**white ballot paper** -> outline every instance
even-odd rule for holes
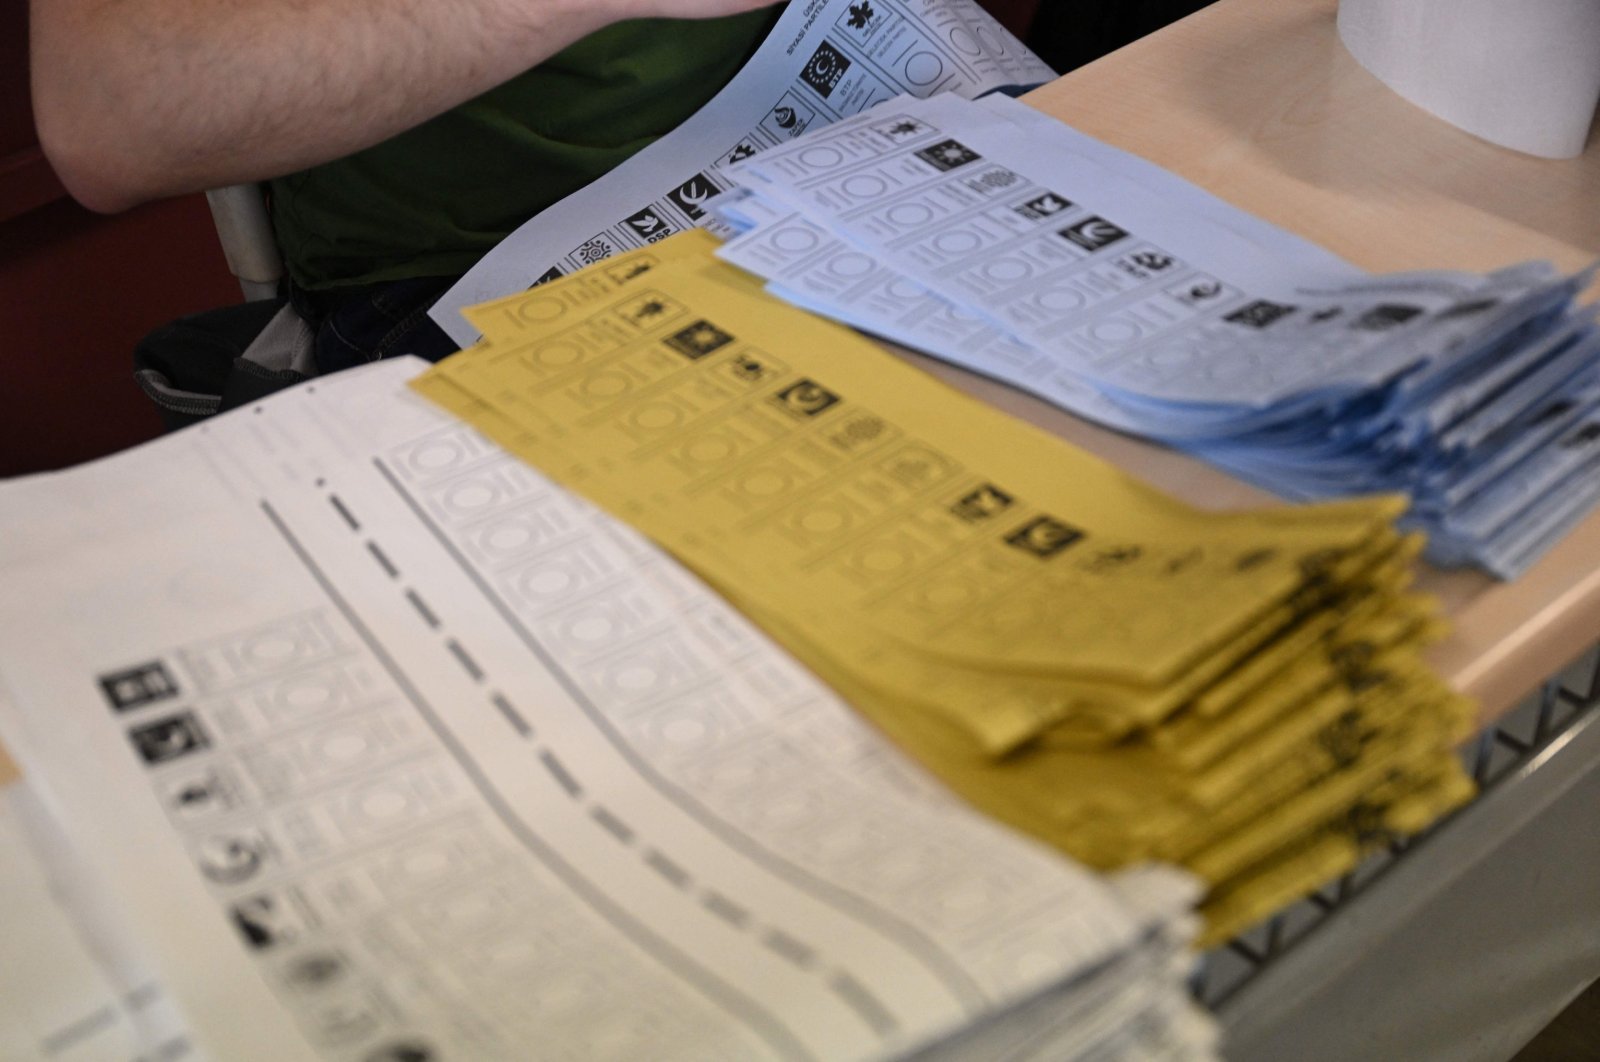
[[[933,1050],[932,1058],[1210,1057],[1212,1036],[1181,990],[1193,881],[1157,867],[1107,880],[996,826],[949,798],[743,618],[659,551],[404,389],[423,363],[403,358],[321,380],[128,453],[77,470],[0,485],[0,680],[10,694],[0,733],[116,903],[207,1057],[219,1059],[865,1059]]]
[[[429,316],[455,341],[466,347],[479,334],[458,312],[465,307],[504,296],[700,224],[704,202],[730,185],[722,170],[773,146],[903,94],[922,96],[948,92],[971,98],[1001,87],[1037,85],[1056,76],[1053,71],[972,0],[793,0],[749,62],[719,94],[678,128],[610,173],[537,215],[502,241],[436,303]]]
[[[136,971],[115,968],[101,954],[103,942],[84,932],[86,911],[74,908],[76,882],[63,875],[60,862],[39,849],[47,815],[28,786],[21,782],[0,789],[0,958],[0,1057],[9,1062],[132,1062],[149,1057],[176,1061],[194,1058],[158,984]]]

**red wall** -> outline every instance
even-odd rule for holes
[[[239,300],[239,290],[227,270],[202,196],[151,205],[116,217],[98,217],[69,200],[37,148],[27,88],[26,0],[0,0],[0,408],[0,477],[60,467],[114,451],[159,434],[160,421],[131,378],[131,351],[140,336],[174,317]]]

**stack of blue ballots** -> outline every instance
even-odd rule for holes
[[[764,278],[770,291],[800,306],[1004,382],[1107,426],[1170,444],[1288,498],[1311,499],[1374,491],[1407,493],[1414,501],[1406,521],[1429,534],[1431,560],[1449,566],[1474,565],[1507,579],[1521,572],[1600,502],[1600,332],[1595,305],[1579,305],[1594,271],[1566,277],[1544,262],[1519,264],[1487,275],[1450,271],[1371,275],[1145,161],[1091,139],[1005,96],[972,101],[940,95],[927,100],[901,98],[763,153],[732,170],[740,186],[712,203],[725,259]]]

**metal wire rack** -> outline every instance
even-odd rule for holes
[[[1359,868],[1204,957],[1192,984],[1195,997],[1214,1012],[1224,1009],[1232,998],[1267,972],[1284,955],[1314,935],[1335,928],[1342,908],[1382,879],[1401,862],[1426,849],[1430,841],[1452,828],[1508,779],[1537,763],[1578,727],[1589,725],[1600,706],[1600,648],[1598,644],[1564,671],[1546,681],[1540,689],[1462,750],[1463,761],[1479,786],[1479,798],[1418,836],[1396,843],[1367,859]]]

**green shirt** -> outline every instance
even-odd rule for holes
[[[271,209],[277,239],[293,280],[304,288],[321,289],[416,277],[459,275],[527,218],[602,175],[682,122],[720,90],[747,58],[772,20],[771,10],[707,21],[647,20],[618,23],[592,35],[505,84],[405,133],[348,157],[271,182]]]

